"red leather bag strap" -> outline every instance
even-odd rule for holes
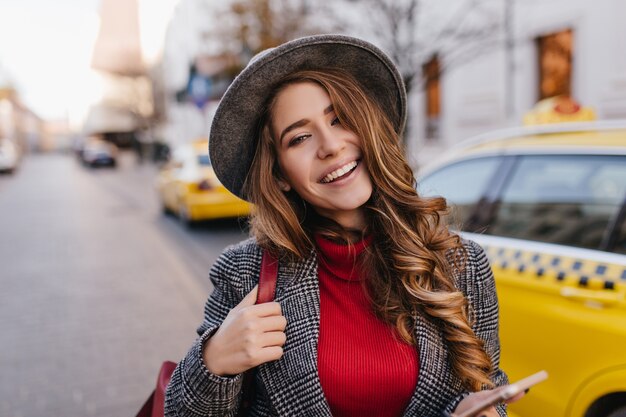
[[[262,258],[260,275],[259,278],[259,285],[256,304],[259,304],[274,301],[276,285],[278,269],[278,261],[268,250],[264,250]]]
[[[154,393],[154,408],[153,406],[151,417],[159,417],[164,416],[164,409],[165,393],[167,386],[176,367],[176,363],[169,361],[163,363],[158,376],[157,383],[157,387]]]
[[[278,260],[268,251],[264,249],[263,253],[259,278],[259,283],[256,304],[274,301],[276,286],[278,270]],[[254,376],[256,369],[254,368],[245,372],[243,378],[243,394],[242,403],[239,409],[237,416],[242,417],[249,415],[250,409],[255,396]]]
[[[164,404],[166,387],[176,367],[176,363],[169,361],[164,361],[158,375],[156,387],[154,391],[150,395],[136,416],[137,417],[164,417]]]
[[[166,361],[162,365],[157,381],[156,389],[151,394],[142,407],[136,417],[162,417],[164,414],[164,400],[166,387],[176,366],[173,362]],[[274,301],[276,286],[278,270],[278,260],[268,251],[264,250],[263,254],[259,279],[259,285],[256,304]],[[244,373],[243,388],[243,399],[242,404],[239,410],[238,416],[248,416],[255,395],[254,390],[254,375],[255,369],[253,368]]]

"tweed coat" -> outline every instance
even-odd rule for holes
[[[330,409],[323,392],[317,370],[317,345],[320,321],[320,298],[318,282],[316,253],[312,251],[309,257],[303,261],[279,265],[275,300],[280,303],[283,315],[287,318],[286,337],[283,356],[278,360],[259,365],[256,375],[256,395],[250,416],[310,416],[331,417]],[[211,269],[210,276],[214,289],[206,304],[204,321],[198,329],[199,337],[174,372],[166,393],[165,415],[170,417],[235,416],[239,406],[243,374],[230,377],[220,377],[209,372],[202,361],[202,345],[217,329],[230,311],[258,282],[262,251],[252,238],[225,249]],[[443,411],[452,411],[464,396],[459,379],[453,375],[447,359],[448,352],[438,328],[428,320],[418,316],[415,323],[414,334],[419,352],[419,372],[417,385],[403,416],[439,417]],[[463,241],[469,255],[464,270],[455,274],[457,286],[470,301],[475,317],[474,331],[485,343],[485,348],[494,363],[493,382],[499,386],[507,383],[507,377],[499,368],[498,305],[493,276],[484,252],[480,246],[471,241]],[[498,414],[506,416],[505,406],[498,406]]]

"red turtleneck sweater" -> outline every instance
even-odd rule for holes
[[[401,341],[398,336],[394,336],[394,329],[375,317],[360,280],[362,275],[354,263],[372,239],[366,239],[353,245],[352,252],[347,246],[334,243],[316,235],[319,252],[319,276],[321,313],[318,352],[318,367],[321,384],[334,417],[360,416],[393,417],[401,416],[411,398],[417,382],[419,366],[417,349]]]

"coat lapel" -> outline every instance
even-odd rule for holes
[[[259,366],[258,372],[275,412],[280,416],[322,416],[331,417],[330,409],[323,393],[317,368],[317,349],[320,321],[320,303],[319,284],[317,274],[317,259],[313,251],[306,261],[280,265],[275,300],[280,303],[283,314],[287,319],[287,337],[282,358]]]
[[[284,315],[287,319],[287,339],[281,359],[258,366],[258,376],[262,381],[273,408],[278,416],[289,416],[332,417],[329,406],[322,390],[317,367],[317,351],[320,322],[320,295],[317,271],[317,258],[313,250],[306,261],[280,265],[275,300],[280,303]],[[415,322],[414,335],[419,353],[419,371],[418,382],[409,404],[403,416],[436,417],[459,389],[459,381],[453,378],[448,362],[446,345],[439,330],[432,322],[418,314]]]
[[[448,362],[446,345],[440,332],[433,323],[422,316],[418,315],[415,322],[414,335],[416,339],[419,353],[419,373],[416,388],[409,404],[403,416],[438,417],[441,411],[454,396],[456,392],[455,388],[459,381],[454,381]]]

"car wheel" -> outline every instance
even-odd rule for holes
[[[626,406],[624,406],[611,412],[607,417],[626,417]]]
[[[172,210],[168,208],[162,200],[161,199],[160,204],[162,214],[168,216],[173,214]]]

